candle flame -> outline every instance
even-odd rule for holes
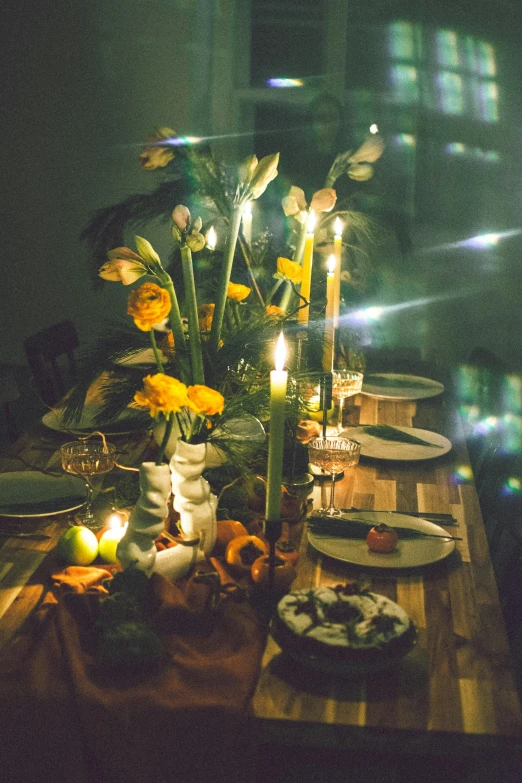
[[[335,235],[340,236],[342,235],[343,229],[343,224],[340,218],[338,217],[337,216],[334,222],[334,227]]]
[[[214,251],[216,247],[217,241],[217,235],[215,230],[213,226],[211,226],[207,234],[207,246],[209,250]]]
[[[329,256],[328,262],[327,260],[328,272],[331,275],[333,275],[335,271],[336,262],[337,262],[336,256],[333,254]]]
[[[315,211],[311,210],[308,218],[307,225],[308,234],[313,234],[315,228],[316,222],[316,218]]]
[[[284,338],[283,332],[281,332],[278,339],[276,347],[275,356],[275,367],[276,371],[283,371],[286,358],[286,346]]]
[[[252,215],[252,205],[250,201],[246,201],[244,205],[242,215],[247,217]]]
[[[128,519],[128,515],[124,514],[124,512],[114,512],[106,519],[106,525],[109,529],[114,530],[125,529],[128,523],[125,518],[126,516]]]

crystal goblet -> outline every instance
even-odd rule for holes
[[[354,396],[361,391],[363,379],[363,374],[359,372],[350,370],[340,370],[332,372],[332,391],[334,398],[338,398],[338,420],[336,430],[339,435],[343,430],[342,422],[344,402],[349,397]]]
[[[87,489],[87,497],[84,511],[77,516],[76,522],[91,529],[97,529],[97,524],[92,509],[93,486],[92,481],[93,477],[109,472],[115,466],[115,454],[116,448],[113,444],[96,442],[85,440],[77,440],[62,445],[60,450],[63,470],[71,474],[80,476],[84,479]]]
[[[329,472],[332,480],[329,507],[319,509],[319,513],[334,516],[341,514],[339,510],[335,508],[334,496],[335,490],[335,475],[340,472],[358,464],[360,455],[361,443],[344,438],[337,439],[319,438],[308,444],[309,459],[312,464]]]

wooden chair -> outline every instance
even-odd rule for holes
[[[27,338],[24,343],[24,349],[31,372],[35,390],[43,403],[48,406],[54,406],[73,385],[77,379],[77,369],[74,352],[79,344],[76,329],[71,321],[65,320],[41,331]]]

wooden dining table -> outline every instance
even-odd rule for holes
[[[408,613],[417,630],[416,646],[390,669],[340,676],[302,666],[284,654],[269,634],[256,690],[253,696],[251,718],[263,780],[353,780],[514,781],[522,779],[522,713],[514,681],[512,663],[481,513],[456,404],[448,392],[426,400],[391,400],[359,395],[350,401],[353,407],[348,425],[383,424],[436,431],[451,440],[451,452],[414,462],[363,458],[336,485],[336,502],[341,508],[450,514],[456,523],[445,530],[457,538],[454,551],[440,561],[413,568],[378,567],[366,567],[322,554],[309,543],[307,521],[292,526],[289,533],[301,552],[293,589],[355,582],[395,601]],[[0,536],[0,650],[13,642],[48,588],[49,576],[57,564],[54,546],[68,523],[67,514],[36,520],[19,520],[22,531],[36,530],[50,537],[43,540]],[[22,436],[0,460],[0,472],[34,469],[60,473],[59,447],[68,437],[37,424]],[[119,464],[137,466],[151,448],[150,435],[135,433],[117,437]],[[317,482],[312,497],[315,509],[324,502],[325,485]],[[0,519],[0,532],[12,529],[12,520]]]

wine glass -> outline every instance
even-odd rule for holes
[[[343,430],[342,422],[343,414],[343,408],[345,399],[355,395],[361,391],[363,379],[363,374],[359,372],[350,370],[340,370],[332,372],[332,390],[333,396],[339,400],[338,419],[336,430],[339,435]]]
[[[104,442],[102,443],[85,440],[77,440],[62,445],[60,450],[63,470],[74,475],[79,475],[84,478],[87,489],[87,496],[85,510],[77,516],[76,522],[94,530],[98,527],[93,513],[91,504],[93,492],[91,477],[109,472],[115,466],[115,455],[116,447],[112,444]]]
[[[336,473],[343,471],[358,464],[360,455],[361,443],[344,438],[337,439],[319,438],[308,444],[309,461],[313,464],[331,473],[332,482],[329,507],[320,509],[318,513],[334,516],[342,514],[334,505],[335,479]]]

